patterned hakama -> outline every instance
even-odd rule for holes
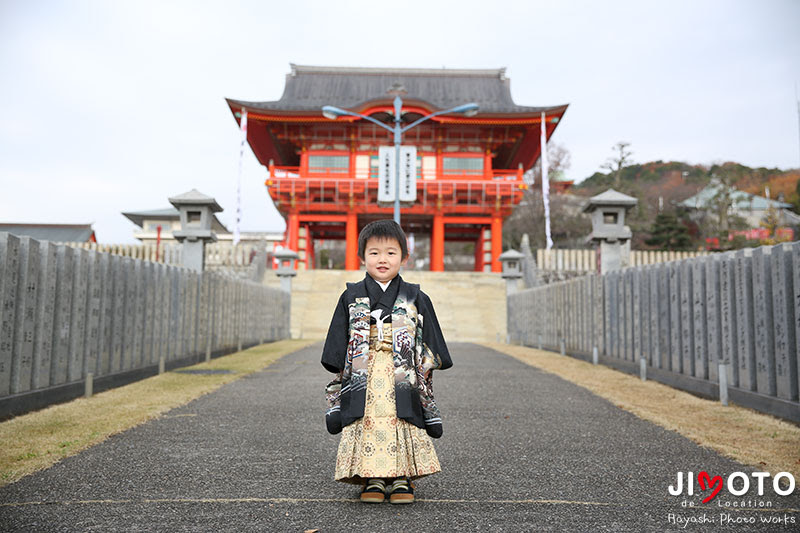
[[[379,341],[377,327],[373,324],[370,329],[370,347],[368,359],[367,389],[364,416],[343,428],[337,455],[335,479],[342,482],[358,484],[369,478],[387,478],[406,477],[413,479],[439,472],[441,468],[432,442],[426,431],[396,416],[394,365],[392,350],[392,335],[391,324],[384,324],[383,340]]]

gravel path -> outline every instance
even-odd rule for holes
[[[792,496],[776,497],[769,482],[764,496],[759,497],[754,487],[745,497],[734,497],[724,490],[704,508],[682,508],[683,497],[670,496],[667,490],[679,471],[707,471],[713,475],[754,471],[671,432],[639,419],[579,387],[499,353],[475,345],[454,343],[451,347],[455,368],[436,374],[436,393],[445,419],[444,437],[435,442],[444,472],[418,482],[418,502],[411,506],[363,505],[357,501],[358,489],[332,481],[338,437],[325,433],[323,388],[329,376],[318,363],[320,344],[289,354],[263,371],[241,379],[146,424],[116,436],[76,456],[0,490],[0,531],[165,531],[449,531],[655,531],[684,529],[681,519],[715,520],[704,524],[688,523],[687,531],[800,531],[800,487]],[[773,512],[718,507],[719,502],[772,502]],[[699,506],[702,498],[697,491],[689,499]],[[764,525],[762,519],[790,521]]]

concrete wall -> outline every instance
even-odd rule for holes
[[[289,336],[289,296],[280,290],[213,272],[200,274],[178,267],[0,233],[0,418],[81,394],[83,381],[92,373],[98,390],[153,372],[162,357],[168,368],[201,360],[206,357]]]
[[[718,393],[720,361],[725,363],[730,398],[734,402],[800,422],[800,404],[798,400],[800,355],[800,241],[758,248],[630,268],[602,276],[591,274],[577,279],[521,291],[508,297],[508,331],[512,342],[538,347],[560,351],[562,341],[568,354],[589,359],[596,346],[601,362],[629,372],[639,373],[640,357],[646,360],[647,377],[706,396],[715,397]]]
[[[597,258],[596,251],[591,249],[553,249],[549,250],[539,249],[536,253],[537,268],[542,271],[591,272],[597,272]],[[709,255],[709,252],[701,251],[665,251],[643,250],[631,250],[629,259],[631,266],[641,266]]]
[[[62,243],[74,248],[107,253],[155,262],[176,265],[182,265],[182,246],[171,239],[163,242],[157,247],[155,243],[137,244],[101,244],[90,242],[74,242]],[[217,242],[207,244],[204,249],[206,269],[219,270],[230,268],[235,270],[248,267],[262,248],[268,251],[270,255],[275,242],[261,241],[254,243],[240,243],[234,246],[229,242]]]
[[[452,272],[436,272],[401,270],[401,276],[408,282],[420,284],[422,290],[431,298],[441,327],[446,340],[476,342],[506,340],[506,311],[505,282],[498,273]],[[366,276],[363,270],[312,270],[298,272],[292,283],[292,338],[325,339],[335,306],[346,287],[346,282],[358,282]],[[279,286],[279,280],[273,271],[266,271],[263,282],[270,286]]]

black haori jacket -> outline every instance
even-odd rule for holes
[[[337,376],[326,387],[327,410],[326,423],[328,431],[333,434],[339,433],[343,427],[364,416],[367,380],[371,311],[382,309],[381,319],[391,317],[397,417],[425,430],[432,438],[442,436],[442,420],[433,395],[432,370],[450,368],[452,362],[429,297],[419,289],[419,285],[404,282],[399,275],[395,277],[385,291],[367,274],[365,279],[356,283],[347,283],[347,288],[341,296],[334,313],[322,353],[322,365]]]

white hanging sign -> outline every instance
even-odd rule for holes
[[[387,146],[381,146],[379,149],[379,172],[378,203],[390,203],[394,202],[395,196],[395,151],[393,147]]]
[[[240,154],[238,174],[237,184],[236,213],[235,225],[233,235],[233,246],[237,245],[240,241],[240,226],[242,218],[242,204],[241,200],[242,170],[245,146],[247,139],[247,110],[242,107],[241,114],[240,125],[241,131]]]
[[[417,166],[417,151],[415,146],[401,146],[400,151],[400,190],[399,197],[401,202],[415,202],[417,193],[416,188]]]

